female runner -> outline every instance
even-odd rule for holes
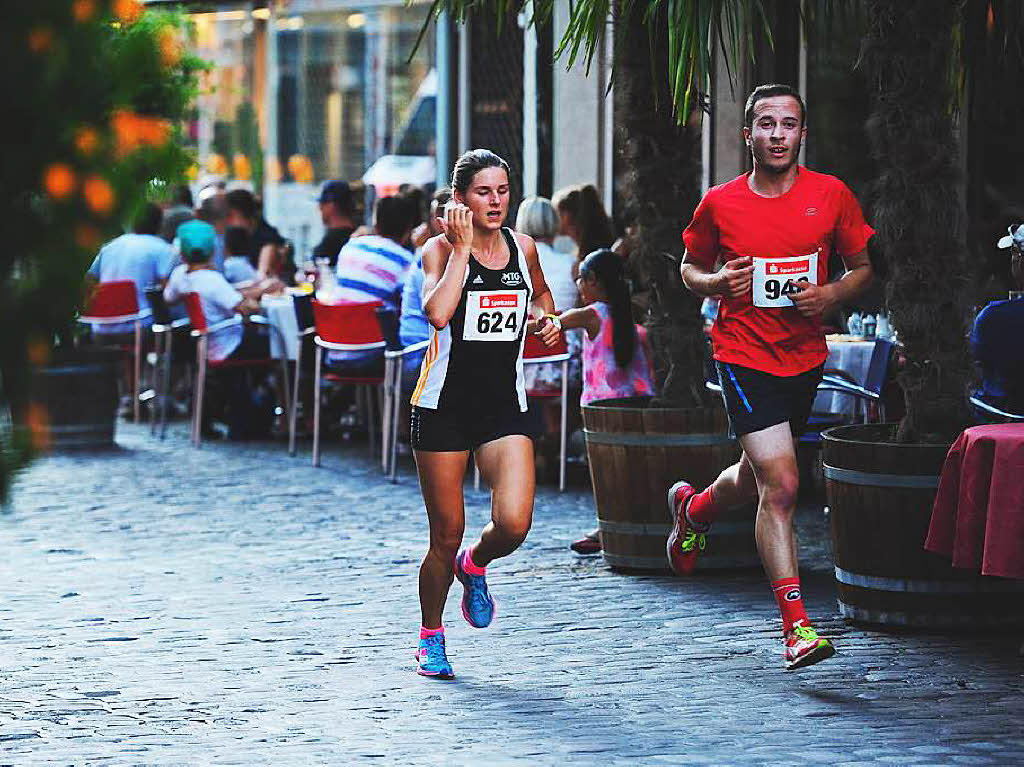
[[[454,675],[445,653],[442,612],[454,574],[463,585],[462,614],[475,628],[487,628],[495,615],[495,603],[486,585],[486,567],[495,559],[509,555],[522,544],[531,526],[535,487],[534,458],[523,376],[522,351],[526,332],[536,332],[548,346],[557,342],[558,322],[536,322],[554,311],[553,301],[542,274],[534,240],[502,226],[509,210],[509,165],[491,151],[478,149],[465,153],[455,164],[451,183],[453,198],[440,222],[445,232],[427,241],[423,255],[425,313],[432,326],[430,342],[412,398],[412,444],[429,522],[430,542],[418,576],[422,623],[417,654],[418,674],[448,679]],[[475,545],[460,551],[465,525],[463,482],[471,449],[481,474],[492,489],[491,519]]]

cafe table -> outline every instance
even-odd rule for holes
[[[865,339],[861,337],[842,334],[827,335],[828,358],[825,364],[825,369],[838,369],[850,375],[856,384],[863,385],[866,379],[875,343],[874,339]],[[837,413],[852,415],[858,412],[859,405],[857,398],[840,392],[824,391],[817,394],[813,408],[814,412]]]
[[[982,575],[1024,580],[1024,424],[991,424],[967,428],[950,448],[944,464],[932,511],[925,549],[952,559],[953,567],[969,569]]]
[[[269,323],[279,331],[271,334],[271,355],[276,358],[284,358],[292,361],[296,360],[298,351],[298,325],[295,313],[293,297],[298,289],[289,288],[284,293],[273,295],[263,295],[260,300],[262,312],[266,317]]]

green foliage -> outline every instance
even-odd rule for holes
[[[713,62],[713,47],[716,40],[724,52],[731,80],[744,57],[754,57],[754,28],[757,21],[770,42],[771,32],[761,0],[577,0],[571,4],[568,25],[556,51],[556,58],[566,57],[567,68],[583,61],[588,72],[610,22],[615,22],[615,54],[612,66],[612,81],[616,78],[632,36],[643,34],[649,37],[649,50],[658,52],[651,60],[652,81],[657,81],[659,73],[668,72],[668,93],[675,118],[680,125],[684,124],[700,101],[699,95],[708,93]],[[476,12],[500,21],[526,8],[528,0],[433,0],[429,14],[415,46],[420,44],[428,25],[445,11],[457,22],[462,23]],[[533,0],[533,13],[529,23],[543,24],[551,18],[556,0]],[[667,32],[667,47],[658,43],[663,32]],[[643,24],[622,22],[640,16]]]
[[[185,22],[179,13],[141,12],[141,6],[128,0],[48,0],[41,3],[8,3],[0,35],[5,62],[0,94],[6,112],[0,130],[3,145],[8,148],[0,172],[0,218],[4,223],[4,247],[0,254],[0,326],[5,330],[0,348],[1,406],[17,411],[26,391],[29,356],[43,362],[54,339],[70,339],[82,293],[83,275],[102,242],[121,232],[145,200],[146,190],[181,182],[193,159],[182,148],[180,123],[198,89],[197,73],[205,65],[182,46]],[[0,445],[0,497],[4,491],[9,470],[26,458],[18,437],[5,434]]]

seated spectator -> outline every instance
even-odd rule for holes
[[[521,203],[516,220],[516,230],[534,238],[542,271],[552,294],[556,311],[564,311],[576,307],[579,297],[574,275],[577,260],[573,253],[556,251],[552,246],[555,237],[560,231],[560,216],[550,201],[542,197],[528,197]],[[546,363],[526,366],[524,370],[524,379],[527,390],[535,392],[560,389],[561,363]],[[566,335],[568,349],[572,356],[569,367],[569,378],[572,385],[578,388],[581,377],[579,362],[582,344],[579,334]]]
[[[560,220],[560,234],[571,238],[577,247],[576,255],[577,261],[574,267],[574,277],[578,269],[579,262],[590,253],[601,248],[610,248],[615,239],[611,222],[604,209],[599,192],[592,184],[565,187],[554,194],[552,202],[559,214]]]
[[[237,314],[245,318],[260,312],[259,298],[262,294],[283,287],[277,280],[265,280],[242,291],[237,290],[211,264],[217,234],[213,227],[201,221],[191,221],[179,227],[178,234],[184,263],[174,269],[164,289],[164,298],[169,304],[182,301],[186,293],[198,294],[208,326],[233,318]],[[215,331],[208,336],[207,354],[210,361],[264,359],[271,355],[267,327],[244,322]],[[242,369],[226,370],[228,383],[225,407],[230,435],[234,437],[256,436],[251,431],[253,420],[253,383]]]
[[[241,227],[228,227],[225,232],[224,237],[225,257],[223,267],[223,273],[228,282],[237,287],[251,285],[259,280],[257,270],[250,264],[248,256],[252,249],[252,238],[248,231]]]
[[[153,203],[147,203],[134,223],[133,233],[121,235],[103,246],[88,270],[86,280],[93,282],[108,282],[120,280],[132,280],[135,284],[140,310],[150,308],[145,292],[150,285],[165,283],[172,265],[174,252],[171,246],[157,235],[160,230],[163,215],[159,206]],[[108,324],[95,324],[92,328],[93,334],[109,336],[119,334],[134,333],[135,326],[133,322]],[[150,326],[153,319],[147,318],[142,321],[145,328]]]
[[[1011,248],[1011,272],[1017,288],[1008,300],[990,302],[977,316],[971,334],[971,345],[975,358],[981,366],[984,379],[976,395],[992,406],[1014,413],[1024,413],[1024,345],[1019,341],[1024,334],[1024,296],[1019,292],[1024,290],[1024,225],[1021,225],[1013,235],[1000,240],[999,246]]]
[[[410,234],[411,224],[407,204],[401,197],[390,197],[377,200],[374,216],[374,234],[351,238],[341,250],[337,263],[338,295],[343,302],[365,302],[380,301],[386,308],[399,312],[398,304],[405,281],[415,256],[401,244]],[[344,363],[348,369],[357,364],[370,365],[367,374],[375,373],[383,364],[383,354],[372,352],[331,352],[327,360],[332,364]]]
[[[388,308],[397,310],[398,298],[415,255],[401,244],[409,236],[411,229],[409,212],[405,201],[396,196],[377,200],[374,216],[374,234],[353,238],[341,250],[337,265],[337,273],[342,300],[353,302],[381,301]]]
[[[559,214],[548,199],[541,197],[529,197],[522,201],[518,211],[515,229],[521,233],[529,235],[535,240],[541,267],[555,303],[556,310],[562,311],[575,307],[579,297],[574,280],[573,269],[576,260],[573,254],[558,252],[552,246],[555,236],[559,233],[560,223]]]
[[[420,226],[426,229],[417,250],[415,264],[410,268],[402,293],[399,333],[401,344],[405,347],[427,340],[430,334],[430,325],[424,313],[422,290],[424,275],[422,267],[422,244],[428,239],[442,232],[438,220],[442,207],[451,199],[451,190],[446,187],[435,192],[431,200],[428,219]],[[410,392],[416,380],[426,350],[407,355],[403,358],[403,387],[407,384]]]
[[[224,236],[226,229],[227,206],[224,193],[215,186],[209,186],[198,195],[198,205],[195,211],[195,218],[213,226],[217,234],[217,239],[212,263],[218,271],[223,271],[225,256]],[[180,247],[176,250],[180,252]]]
[[[343,180],[332,180],[324,183],[318,200],[322,221],[326,230],[322,239],[312,250],[312,259],[327,258],[330,266],[336,268],[339,251],[348,241],[356,229],[354,200],[349,185]]]
[[[288,266],[285,262],[285,241],[278,231],[263,218],[255,196],[246,189],[235,189],[225,194],[227,210],[226,222],[228,226],[237,226],[246,229],[252,237],[252,249],[249,254],[250,264],[256,269],[260,278],[275,277],[285,275],[290,279],[294,274],[294,265]]]

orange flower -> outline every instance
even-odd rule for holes
[[[83,184],[82,193],[87,205],[94,213],[104,216],[109,215],[113,209],[116,201],[114,190],[106,179],[96,174],[87,178]]]
[[[90,251],[96,250],[102,242],[102,234],[97,228],[89,224],[80,224],[75,227],[74,234],[74,241],[77,246],[83,250]]]
[[[55,200],[63,200],[68,198],[74,190],[76,183],[75,174],[68,165],[61,163],[53,163],[45,169],[43,177],[43,187],[47,194]]]
[[[228,171],[227,163],[224,157],[217,153],[211,153],[206,160],[206,169],[208,173],[215,175],[226,175]]]
[[[142,3],[138,0],[114,0],[113,5],[113,11],[115,16],[122,22],[126,24],[132,24],[140,18],[143,12]]]
[[[127,110],[122,109],[115,111],[112,120],[118,156],[123,156],[144,146],[161,146],[167,142],[170,137],[171,127],[169,121],[159,118],[139,115]]]
[[[161,29],[158,35],[158,44],[160,52],[161,61],[163,65],[168,68],[173,68],[180,62],[182,55],[182,46],[177,33],[174,28],[168,26]]]
[[[80,23],[84,23],[88,21],[94,16],[96,9],[96,5],[95,0],[74,0],[72,4],[72,15],[75,20]]]
[[[98,133],[94,128],[87,126],[83,126],[76,131],[74,139],[74,143],[79,152],[86,156],[90,156],[98,149],[100,142],[100,138]]]
[[[194,182],[198,177],[200,169],[198,165],[193,163],[186,171],[185,174],[189,181]]]
[[[251,165],[248,157],[243,154],[239,153],[234,155],[233,160],[233,173],[236,179],[244,181],[250,180],[251,176]]]
[[[52,46],[53,40],[53,31],[49,27],[43,26],[38,26],[30,30],[28,37],[28,46],[30,51],[37,54],[45,52]]]
[[[289,157],[287,164],[288,170],[290,174],[297,183],[311,183],[314,179],[315,173],[311,161],[307,156],[300,154],[296,154]]]

